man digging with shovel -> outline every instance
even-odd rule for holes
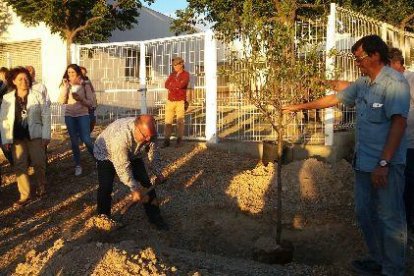
[[[161,216],[155,190],[152,186],[142,158],[144,154],[148,154],[149,164],[151,171],[156,177],[154,185],[162,183],[165,179],[161,171],[160,159],[156,139],[157,135],[154,118],[150,115],[141,115],[135,118],[129,118],[119,119],[109,125],[96,139],[94,149],[94,155],[97,160],[97,167],[99,184],[97,202],[97,210],[100,218],[110,220],[111,210],[112,193],[115,174],[118,174],[120,181],[131,189],[130,200],[127,209],[136,203],[142,202],[150,223],[154,224],[158,230],[168,230],[168,226]],[[138,182],[143,186],[139,187]]]

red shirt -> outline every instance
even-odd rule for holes
[[[186,99],[186,93],[187,87],[189,83],[190,76],[188,72],[184,70],[180,73],[175,72],[171,73],[166,82],[165,81],[165,86],[168,90],[168,100],[173,101],[185,101]]]

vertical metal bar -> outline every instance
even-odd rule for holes
[[[205,48],[204,57],[205,75],[206,97],[206,139],[207,143],[217,143],[217,77],[217,50],[216,41],[214,37],[214,33],[211,31],[207,31],[205,35]]]
[[[380,35],[382,39],[386,42],[387,42],[387,25],[386,23],[382,23],[381,26],[381,33]]]
[[[10,53],[11,52],[7,52],[6,54],[7,64],[7,68],[11,68],[12,66],[12,59]]]
[[[147,107],[146,94],[147,90],[146,83],[146,54],[145,43],[141,42],[140,45],[140,56],[139,63],[140,61],[139,68],[140,68],[139,73],[139,87],[141,102],[141,114],[146,114],[147,112]]]
[[[336,3],[331,3],[330,8],[330,14],[328,17],[328,22],[326,38],[326,77],[329,79],[332,73],[335,69],[335,58],[329,54],[331,50],[335,48],[336,20]],[[333,146],[334,126],[334,108],[327,108],[325,114],[325,145],[329,146]],[[326,95],[332,94],[334,91],[327,91]]]
[[[76,44],[71,44],[71,62],[74,64],[79,64],[80,62],[80,49],[78,45]]]

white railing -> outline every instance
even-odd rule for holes
[[[375,34],[381,36],[384,41],[389,45],[401,49],[404,55],[406,64],[409,67],[414,65],[414,56],[412,54],[414,47],[414,34],[409,32],[404,31],[388,24],[349,10],[339,7],[335,4],[331,4],[330,18],[334,18],[334,21],[328,21],[328,29],[327,44],[329,44],[328,51],[335,48],[336,56],[327,60],[331,67],[337,69],[339,73],[338,79],[352,81],[359,77],[360,73],[355,63],[352,58],[351,47],[357,40],[366,35]],[[355,119],[355,113],[353,108],[349,108],[339,105],[338,110],[334,118],[333,127],[335,131],[346,130],[354,127]]]
[[[118,118],[146,113],[154,115],[157,120],[158,133],[162,136],[164,127],[166,92],[164,84],[171,71],[173,58],[179,56],[185,60],[185,68],[191,76],[188,98],[192,104],[186,113],[185,124],[185,137],[193,139],[210,140],[209,136],[216,137],[216,127],[208,127],[206,132],[206,124],[210,119],[206,119],[206,114],[215,113],[214,109],[217,102],[213,99],[206,99],[206,68],[205,61],[207,56],[210,63],[216,64],[214,58],[216,51],[213,37],[205,33],[196,34],[143,41],[135,41],[120,43],[107,43],[76,46],[74,50],[75,62],[88,68],[89,76],[97,92],[98,105],[97,114],[97,123],[107,123]],[[210,85],[207,89],[211,95],[216,94],[213,75],[209,81]],[[209,106],[210,112],[206,111],[207,100],[211,102]]]

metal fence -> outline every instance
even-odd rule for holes
[[[352,57],[351,48],[354,43],[360,38],[367,35],[374,34],[381,36],[389,46],[396,47],[402,50],[405,58],[405,63],[407,67],[414,67],[414,34],[399,29],[388,24],[349,10],[334,5],[331,9],[331,14],[335,19],[335,42],[334,42],[336,53],[334,60],[334,67],[339,71],[338,79],[352,81],[359,77],[360,73]],[[339,112],[336,112],[334,127],[336,131],[353,128],[355,121],[355,113],[353,108],[349,108],[339,105]]]
[[[218,76],[217,99],[218,122],[217,126],[218,138],[224,139],[251,141],[275,140],[277,134],[268,121],[262,115],[260,111],[253,105],[237,90],[237,86],[229,82],[229,76],[220,74]],[[324,143],[325,139],[324,128],[324,111],[318,110],[303,111],[297,116],[287,119],[289,122],[286,127],[284,139],[294,143],[304,143],[319,144]],[[326,21],[321,19],[319,20],[306,20],[296,21],[295,30],[296,41],[305,42],[316,46],[321,49],[320,53],[321,57],[319,66],[322,71],[325,66],[324,61],[324,46],[326,31]],[[232,64],[231,55],[231,51],[238,50],[228,45],[220,44],[218,48],[217,65],[219,68],[222,66],[230,67],[234,70],[240,70],[237,64]],[[307,52],[302,52],[297,54],[303,59],[307,59]],[[312,97],[309,93],[308,98]]]
[[[158,121],[158,131],[162,135],[164,127],[165,104],[167,92],[163,85],[171,70],[171,61],[173,57],[179,56],[184,58],[186,68],[192,76],[189,92],[190,107],[185,119],[185,134],[186,138],[205,140],[208,114],[214,111],[216,135],[219,139],[231,139],[247,141],[275,140],[276,134],[257,109],[246,101],[242,93],[238,92],[230,82],[228,77],[218,74],[214,77],[206,80],[207,63],[213,61],[217,70],[229,61],[229,46],[220,43],[214,44],[215,49],[208,49],[205,33],[146,41],[84,45],[78,46],[74,61],[86,67],[97,92],[98,104],[98,123],[105,124],[122,117],[133,116],[146,112],[154,115]],[[331,4],[330,20],[303,20],[296,23],[296,38],[318,45],[321,51],[321,68],[335,68],[338,79],[354,81],[360,74],[352,58],[351,47],[360,37],[370,34],[379,34],[390,45],[398,47],[403,51],[408,66],[414,66],[414,35],[400,30],[389,25]],[[302,143],[330,144],[334,131],[346,130],[353,127],[355,120],[354,110],[340,105],[332,110],[321,111],[317,110],[305,112],[293,118],[287,128],[286,138],[291,141]],[[217,95],[212,109],[208,107],[206,87],[211,83],[217,83],[215,90]],[[55,115],[54,124],[59,125],[62,109],[54,105]],[[329,52],[336,49],[334,57]]]
[[[191,102],[191,106],[186,114],[185,123],[185,136],[194,139],[205,139],[205,96],[204,73],[204,34],[195,34],[197,35],[182,36],[139,42],[115,43],[88,45],[79,46],[79,63],[88,69],[88,76],[92,81],[96,90],[98,103],[97,116],[97,122],[103,124],[107,123],[119,118],[138,115],[143,112],[142,107],[144,100],[146,112],[155,116],[158,122],[158,132],[162,135],[164,127],[165,105],[167,91],[164,87],[164,83],[171,71],[172,65],[172,58],[179,56],[185,60],[185,68],[191,75],[188,97]],[[140,93],[141,78],[144,78],[146,93]],[[141,68],[145,68],[143,73]]]

